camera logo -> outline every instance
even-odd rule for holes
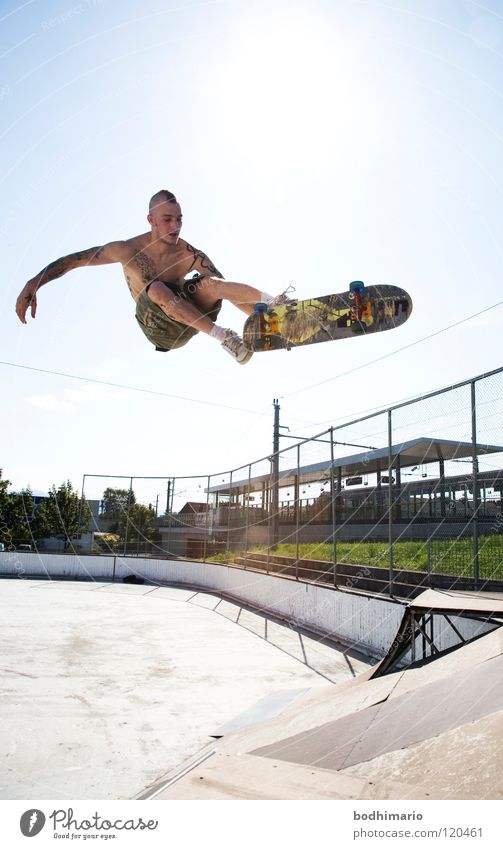
[[[22,814],[20,821],[20,830],[25,837],[32,837],[38,835],[44,827],[46,820],[44,813],[38,809],[31,809]]]

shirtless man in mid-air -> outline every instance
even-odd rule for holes
[[[216,339],[239,364],[247,363],[253,354],[234,331],[220,327],[216,321],[223,300],[229,301],[249,316],[258,301],[272,305],[287,302],[284,293],[275,298],[248,285],[225,280],[207,256],[179,237],[182,224],[182,210],[174,195],[166,190],[160,190],[150,199],[148,219],[152,231],[123,241],[116,241],[65,256],[51,263],[25,285],[16,302],[16,312],[21,322],[26,323],[26,314],[29,308],[33,319],[36,314],[38,289],[48,282],[60,277],[70,270],[84,266],[96,266],[118,262],[122,264],[129,290],[136,303],[136,318],[141,329],[157,351],[168,351],[186,344],[192,336],[201,331]],[[196,276],[191,279],[184,279],[195,271]]]

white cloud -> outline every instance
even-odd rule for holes
[[[75,404],[80,404],[90,402],[102,402],[122,400],[127,397],[127,393],[122,391],[99,386],[94,386],[90,385],[75,389],[65,389],[63,392],[63,397],[59,398],[52,393],[43,395],[33,395],[26,398],[26,402],[40,410],[63,412],[71,412],[75,410]]]
[[[98,401],[106,400],[107,392],[103,387],[97,386],[85,386],[78,389],[65,389],[64,392],[65,398],[69,401],[77,402]]]
[[[65,398],[69,401],[81,403],[90,401],[95,402],[120,400],[127,397],[127,393],[123,391],[94,385],[89,385],[76,389],[64,389]]]
[[[27,403],[41,410],[63,412],[72,412],[74,409],[71,404],[66,401],[59,400],[54,394],[47,394],[45,395],[33,395],[26,398]]]

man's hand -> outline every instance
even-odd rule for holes
[[[35,318],[37,306],[37,299],[36,294],[38,287],[38,282],[31,280],[24,287],[18,297],[16,303],[16,312],[21,322],[26,324],[26,314],[29,308],[31,309],[31,314],[32,318]]]
[[[70,270],[84,266],[95,266],[118,262],[124,263],[130,260],[135,254],[131,241],[122,241],[118,242],[111,242],[102,246],[97,246],[62,257],[52,262],[35,277],[26,284],[19,296],[16,303],[16,312],[21,322],[26,324],[26,314],[29,307],[31,308],[31,317],[35,318],[37,306],[36,293],[41,286],[64,275]]]

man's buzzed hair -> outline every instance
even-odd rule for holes
[[[156,193],[152,196],[149,202],[149,213],[151,214],[155,207],[165,202],[177,203],[176,197],[173,193],[168,190],[162,189]]]

